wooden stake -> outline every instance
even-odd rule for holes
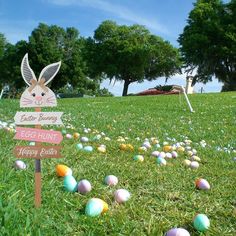
[[[41,160],[39,159],[35,159],[35,207],[37,208],[41,206]],[[41,108],[35,108],[35,112],[41,112]],[[35,125],[35,128],[41,129],[41,125]],[[40,143],[38,142],[35,143],[36,146],[40,146]]]

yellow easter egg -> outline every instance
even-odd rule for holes
[[[185,150],[185,148],[181,146],[177,148],[177,152],[184,152]]]
[[[130,144],[127,144],[127,149],[131,151],[134,151],[134,147]]]
[[[74,139],[78,139],[80,135],[79,133],[74,133],[73,136]]]
[[[127,150],[127,145],[125,144],[120,144],[119,148],[121,148],[119,149],[124,151]]]
[[[168,145],[165,145],[163,148],[164,153],[165,152],[169,152],[172,151],[172,146]]]

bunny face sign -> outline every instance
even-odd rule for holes
[[[57,106],[57,102],[56,97],[53,91],[46,86],[55,76],[59,70],[60,66],[61,66],[61,62],[54,63],[47,66],[42,70],[38,79],[38,81],[32,69],[30,68],[28,60],[28,54],[26,54],[23,59],[21,65],[21,73],[24,80],[29,87],[24,91],[20,99],[20,107],[50,107]]]

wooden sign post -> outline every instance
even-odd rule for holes
[[[35,107],[35,112],[17,112],[14,118],[16,125],[35,125],[35,128],[16,127],[16,133],[13,139],[22,140],[35,141],[35,146],[15,146],[14,153],[17,158],[35,158],[35,207],[41,207],[41,159],[46,158],[62,158],[60,151],[62,147],[56,146],[41,146],[42,141],[43,142],[58,144],[62,141],[63,137],[59,131],[54,131],[41,129],[41,125],[55,125],[62,124],[61,118],[62,112],[42,112],[41,107],[53,107],[57,105],[56,97],[52,90],[51,90],[46,86],[55,76],[59,70],[61,62],[54,63],[47,66],[41,72],[38,80],[37,80],[33,71],[29,65],[28,58],[28,54],[26,54],[23,59],[21,65],[21,72],[24,80],[29,87],[24,91],[20,99],[20,107]]]

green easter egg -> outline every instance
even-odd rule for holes
[[[194,228],[201,232],[202,232],[206,231],[209,227],[210,226],[210,222],[208,218],[205,214],[199,214],[194,218],[193,225],[194,223]]]
[[[64,177],[63,181],[63,185],[65,189],[69,192],[75,192],[77,189],[77,183],[75,179],[72,175],[68,175]]]

